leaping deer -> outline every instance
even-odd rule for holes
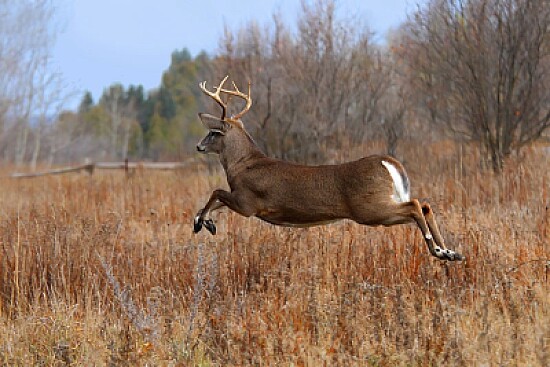
[[[343,219],[349,219],[361,224],[372,226],[379,225],[389,226],[399,224],[416,223],[420,229],[431,254],[440,260],[464,260],[462,255],[446,248],[429,204],[410,198],[410,188],[409,179],[404,168],[400,162],[390,156],[371,156],[343,164],[314,166],[300,165],[268,157],[259,149],[245,129],[241,117],[251,108],[250,82],[248,88],[248,94],[241,92],[233,82],[233,90],[223,88],[227,75],[212,92],[208,91],[205,82],[199,84],[201,90],[221,106],[222,113],[220,118],[204,113],[199,113],[200,119],[209,132],[196,147],[200,153],[218,153],[231,191],[214,190],[204,208],[199,210],[194,220],[194,233],[199,232],[203,226],[212,234],[216,234],[216,226],[209,216],[211,212],[225,206],[246,217],[255,216],[274,225],[304,227],[324,224]],[[243,99],[246,103],[243,110],[229,118],[226,114],[228,104],[221,99],[221,93]]]

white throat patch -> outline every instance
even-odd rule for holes
[[[395,166],[390,163],[386,161],[382,161],[382,163],[386,168],[392,177],[394,189],[394,193],[392,197],[396,202],[400,203],[409,202],[410,200],[410,194],[408,181],[406,185],[403,177]]]

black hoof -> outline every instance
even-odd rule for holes
[[[446,249],[442,251],[441,252],[443,256],[441,258],[442,260],[455,261],[460,261],[465,260],[465,257],[462,255],[458,253],[451,250]]]
[[[205,228],[213,235],[217,234],[216,233],[216,227],[212,219],[208,219],[203,222]]]
[[[448,261],[459,261],[466,260],[464,256],[454,251],[447,249],[442,249],[438,247],[435,247],[433,252],[432,253],[434,256],[441,260]]]
[[[458,253],[455,253],[454,256],[453,260],[456,261],[462,261],[466,259],[465,256],[462,255]]]
[[[446,257],[446,260],[453,261],[461,261],[465,258],[462,255],[456,252],[446,249],[448,250],[444,250],[444,253]]]
[[[194,225],[193,229],[194,233],[196,233],[200,232],[203,226],[204,221],[203,220],[200,216],[196,216],[194,220]]]

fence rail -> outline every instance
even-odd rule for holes
[[[91,175],[97,170],[125,170],[127,174],[138,169],[149,170],[178,170],[196,164],[203,163],[203,161],[195,159],[191,159],[181,162],[130,162],[126,161],[122,162],[102,162],[88,163],[80,165],[47,170],[45,171],[27,173],[15,172],[7,177],[15,179],[26,178],[31,178],[72,173],[86,172]]]

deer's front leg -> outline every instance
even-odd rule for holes
[[[198,233],[202,228],[203,226],[206,227],[209,232],[214,235],[216,234],[216,227],[212,219],[206,217],[207,213],[211,212],[224,206],[224,204],[218,201],[213,203],[207,211],[207,207],[200,209],[194,219],[194,233]]]
[[[222,190],[215,190],[211,195],[211,196],[204,208],[198,211],[198,212],[194,219],[194,233],[198,233],[204,225],[210,233],[214,235],[216,234],[216,227],[211,218],[205,219],[209,212],[220,208],[224,206],[223,202],[218,201],[216,193]]]
[[[201,230],[203,226],[206,227],[209,232],[214,235],[216,232],[216,228],[214,222],[210,219],[205,219],[210,212],[224,206],[228,206],[232,210],[244,216],[250,216],[253,212],[236,193],[223,190],[215,190],[211,195],[211,196],[204,208],[200,210],[195,217],[194,222],[194,232],[197,233]]]

